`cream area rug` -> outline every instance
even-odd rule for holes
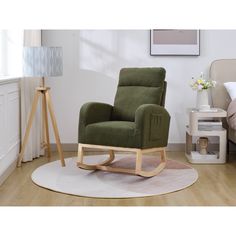
[[[60,162],[56,161],[41,166],[34,171],[31,176],[34,183],[42,187],[58,192],[80,196],[102,198],[126,198],[150,196],[164,194],[180,190],[191,186],[198,178],[198,174],[196,170],[191,167],[179,162],[172,160],[168,160],[166,167],[159,175],[151,178],[146,178],[132,175],[117,173],[106,172],[98,170],[96,171],[90,171],[81,169],[76,166],[76,157],[66,159],[66,167],[61,167]],[[116,155],[116,159],[112,165],[118,167],[133,168],[135,163],[135,155]],[[143,159],[143,168],[147,170],[158,164],[158,158],[154,156],[146,156]],[[96,159],[100,161],[106,158],[106,156],[98,155],[85,157],[86,163],[94,164]]]

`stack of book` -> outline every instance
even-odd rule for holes
[[[205,131],[217,130],[221,130],[222,128],[222,121],[218,120],[199,120],[198,123],[198,130]]]
[[[217,159],[218,157],[218,152],[209,152],[205,155],[200,154],[198,151],[191,151],[191,158],[196,160],[199,159],[208,160]]]

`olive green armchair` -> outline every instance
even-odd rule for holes
[[[158,174],[165,167],[166,161],[165,147],[167,146],[170,120],[170,116],[164,107],[167,83],[165,81],[165,68],[125,68],[120,70],[119,81],[114,103],[114,106],[107,104],[94,102],[84,104],[81,108],[79,122],[79,140],[77,165],[81,168],[91,170],[100,170],[125,173],[134,174],[146,177],[151,177]],[[108,165],[115,159],[114,151],[136,152],[136,162],[135,169],[117,168]],[[85,164],[84,160],[84,148],[91,148],[107,150],[109,153],[109,157],[105,162],[94,165]],[[142,170],[142,160],[143,154],[151,152],[160,152],[160,161],[157,167],[150,171]]]

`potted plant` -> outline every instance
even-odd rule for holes
[[[193,90],[197,91],[197,109],[202,110],[209,110],[210,108],[208,94],[208,90],[216,86],[216,81],[208,80],[204,78],[204,74],[202,72],[199,77],[196,78],[192,77],[192,81],[191,81],[190,85]]]

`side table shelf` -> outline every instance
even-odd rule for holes
[[[221,164],[226,162],[226,140],[227,134],[226,129],[223,128],[220,121],[224,117],[228,114],[223,110],[218,108],[213,110],[215,112],[207,112],[199,111],[193,108],[189,113],[189,126],[186,127],[186,139],[185,154],[187,158],[190,163],[202,164],[206,163],[217,164]],[[193,140],[199,137],[219,137],[219,145],[218,143],[219,148],[218,150],[208,151],[206,155],[201,155],[196,149],[196,145],[197,147],[196,141]],[[217,119],[218,123],[210,122],[212,121],[208,119]],[[206,125],[207,122],[201,122],[206,119],[208,122],[209,120],[209,125]],[[201,126],[202,123],[205,123],[205,126]]]

